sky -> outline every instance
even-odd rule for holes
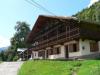
[[[100,1],[98,0],[91,0],[88,6],[89,7],[96,2]]]
[[[20,22],[24,21],[28,23],[29,25],[30,23],[30,26],[31,30],[36,20],[39,15],[51,15],[51,14],[47,12],[42,10],[42,9],[36,7],[30,4],[24,0],[1,0],[0,3],[0,47],[5,47],[10,45],[10,38],[13,37],[13,36],[15,32],[14,28],[15,26],[17,21],[22,21]],[[33,0],[35,1],[53,13],[57,16],[70,16],[80,11],[84,8],[91,6],[95,1],[99,1],[97,0]],[[32,0],[28,0],[30,1]]]

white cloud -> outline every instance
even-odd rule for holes
[[[10,40],[2,36],[0,36],[0,48],[3,47],[11,46],[10,45]]]
[[[98,0],[90,0],[90,4],[87,6],[89,7],[96,2],[100,1]]]

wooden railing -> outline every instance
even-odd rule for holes
[[[37,50],[48,47],[52,45],[59,44],[57,43],[62,43],[66,41],[73,40],[74,38],[78,38],[79,36],[79,29],[78,28],[74,28],[74,29],[68,32],[64,32],[60,34],[57,35],[45,40],[39,42],[38,45],[33,48],[35,50]]]

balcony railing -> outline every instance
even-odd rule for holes
[[[39,42],[38,45],[33,48],[35,50],[37,50],[48,47],[56,44],[65,42],[66,41],[73,40],[74,38],[78,38],[79,36],[79,28],[75,28],[72,30],[67,32],[63,32],[63,33],[57,35],[45,40]]]

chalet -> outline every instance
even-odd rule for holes
[[[81,58],[90,58],[99,57],[100,55],[100,25],[95,23],[92,23],[84,21],[78,20],[77,18],[73,17],[64,17],[50,16],[40,15],[37,20],[32,30],[28,36],[27,41],[28,44],[31,45],[32,54],[32,58],[35,59],[58,59],[74,58],[78,57]]]

